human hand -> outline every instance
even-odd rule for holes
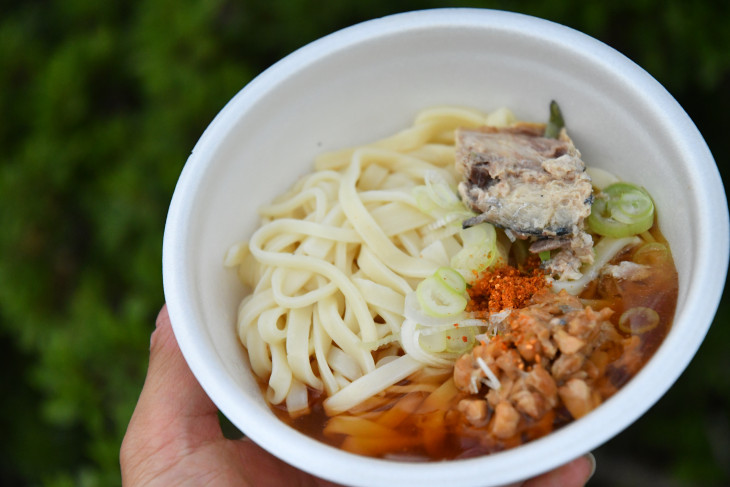
[[[231,440],[224,437],[220,426],[217,408],[204,392],[188,367],[175,339],[166,307],[163,307],[157,318],[156,329],[151,336],[150,361],[145,383],[121,446],[120,458],[123,486],[130,487],[204,486],[269,487],[294,486],[329,487],[336,485],[315,478],[277,459],[249,440]]]
[[[121,446],[120,459],[123,486],[127,487],[192,486],[280,487],[284,486],[337,487],[337,484],[314,477],[283,462],[248,440],[231,440],[224,437],[220,427],[217,408],[207,396],[188,367],[174,337],[166,307],[162,307],[151,340],[149,367],[145,383]],[[594,464],[591,457],[581,457],[563,466],[527,481],[522,487],[582,487],[593,472]]]

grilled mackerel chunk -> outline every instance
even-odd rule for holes
[[[557,138],[544,138],[545,124],[519,123],[505,128],[485,127],[477,129],[461,129],[456,132],[456,167],[463,179],[458,188],[462,201],[479,215],[463,223],[468,226],[486,221],[509,231],[515,238],[535,240],[533,252],[540,248],[562,248],[566,253],[553,263],[561,262],[561,268],[549,268],[556,274],[560,274],[563,279],[580,277],[578,270],[582,262],[592,261],[592,240],[584,230],[584,219],[590,214],[592,199],[592,186],[579,152],[563,127]]]

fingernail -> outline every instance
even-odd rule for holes
[[[593,476],[595,472],[596,468],[596,460],[593,454],[589,452],[589,453],[585,454],[585,458],[590,462],[591,468],[590,473],[586,480],[587,483]]]

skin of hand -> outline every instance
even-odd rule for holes
[[[217,408],[205,393],[189,369],[175,340],[166,307],[163,307],[156,321],[156,328],[151,338],[149,367],[144,385],[121,446],[120,459],[123,487],[183,486],[290,487],[336,487],[339,485],[312,476],[281,461],[247,439],[233,440],[225,438],[221,430]],[[525,482],[522,487],[577,487],[585,485],[595,469],[595,461],[590,454]]]

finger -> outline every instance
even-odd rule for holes
[[[523,487],[581,487],[585,485],[593,474],[595,470],[595,459],[592,454],[588,453],[556,469],[524,482]]]
[[[218,420],[217,409],[200,386],[188,367],[176,342],[166,307],[163,307],[158,316],[155,329],[151,338],[149,367],[143,388],[128,427],[122,447],[122,455],[147,456],[167,449],[171,451],[175,449],[185,451],[200,443],[217,439],[222,436]]]
[[[140,400],[146,403],[151,402],[156,410],[164,409],[166,415],[182,420],[178,427],[187,427],[186,422],[198,423],[203,418],[214,418],[217,424],[217,409],[201,387],[190,370],[181,352],[174,335],[167,308],[163,305],[156,322],[156,329],[151,336],[150,357],[150,363],[145,383]]]

